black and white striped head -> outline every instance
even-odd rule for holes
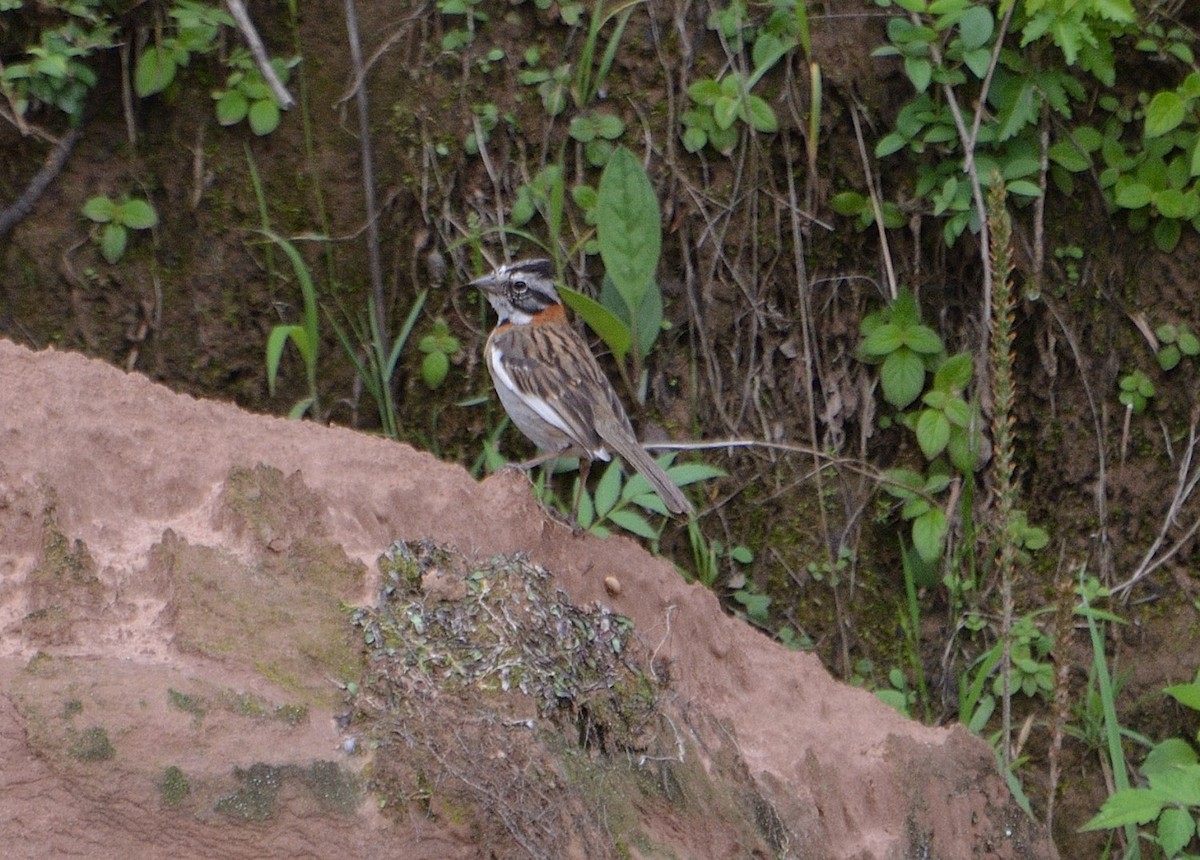
[[[554,283],[554,265],[549,259],[530,259],[502,265],[486,276],[473,281],[469,284],[482,290],[498,316],[501,323],[527,324],[535,315],[560,302]]]

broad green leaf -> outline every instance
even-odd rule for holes
[[[893,468],[885,471],[886,482],[882,485],[884,490],[897,498],[906,499],[912,498],[915,491],[923,488],[925,480],[923,476],[913,470],[901,468]]]
[[[1180,738],[1170,738],[1156,745],[1147,755],[1140,771],[1146,776],[1177,766],[1197,764],[1198,759],[1194,746]]]
[[[906,57],[904,61],[904,68],[906,74],[916,90],[922,93],[927,90],[932,79],[932,65],[928,59],[917,57]]]
[[[962,46],[966,50],[972,50],[981,48],[991,40],[994,30],[994,21],[992,12],[988,7],[980,5],[971,5],[961,16],[958,20],[958,24]]]
[[[777,131],[778,127],[777,119],[773,110],[765,100],[758,96],[751,94],[747,96],[746,103],[748,107],[748,121],[758,132],[769,133]]]
[[[614,151],[601,176],[597,192],[596,219],[600,253],[608,276],[631,310],[640,307],[646,292],[652,285],[661,252],[661,215],[654,187],[638,159],[622,145]]]
[[[1074,145],[1073,141],[1063,140],[1050,146],[1048,152],[1050,160],[1067,170],[1074,173],[1082,172],[1090,166],[1090,159]]]
[[[122,257],[127,245],[128,231],[123,225],[116,223],[109,223],[104,228],[101,238],[101,247],[102,255],[108,263],[115,264]]]
[[[1148,139],[1162,136],[1178,127],[1187,116],[1188,105],[1178,94],[1172,91],[1164,91],[1156,94],[1147,106],[1145,112],[1145,121],[1144,136]]]
[[[1181,704],[1194,710],[1200,711],[1200,683],[1194,683],[1174,685],[1166,688],[1164,692],[1169,695]]]
[[[964,474],[969,475],[973,473],[978,463],[980,444],[980,438],[978,432],[973,433],[958,426],[952,426],[950,439],[947,448],[947,453],[951,462],[957,470]]]
[[[917,423],[916,433],[919,445],[927,460],[933,460],[945,449],[950,437],[951,425],[945,414],[935,409],[927,409],[922,411]]]
[[[943,350],[944,346],[939,336],[929,327],[923,325],[907,326],[902,333],[903,343],[916,352],[928,355],[935,355]]]
[[[598,302],[583,294],[559,285],[558,291],[564,303],[583,319],[586,324],[598,335],[613,352],[618,361],[624,361],[632,344],[631,333],[627,326],[609,310]]]
[[[924,385],[925,372],[924,363],[920,355],[906,347],[901,347],[887,356],[881,369],[881,384],[886,401],[898,409],[904,409],[919,396]]]
[[[1177,765],[1157,770],[1148,776],[1149,785],[1164,801],[1185,806],[1200,806],[1200,764]]]
[[[711,106],[723,95],[720,85],[714,79],[705,79],[694,83],[687,90],[689,97],[700,105]]]
[[[256,135],[265,136],[277,128],[281,119],[281,112],[274,99],[268,98],[253,102],[249,110],[248,115],[249,126]]]
[[[964,429],[969,427],[973,418],[973,411],[966,401],[959,397],[951,397],[947,402],[943,411],[949,421],[954,425]]]
[[[604,518],[615,506],[620,495],[621,487],[621,475],[619,463],[614,460],[606,469],[596,487],[593,497],[593,501],[597,517]]]
[[[134,75],[134,89],[138,96],[144,98],[164,90],[173,82],[177,69],[176,62],[168,51],[157,46],[151,46],[140,55],[135,66]]]
[[[730,129],[737,117],[740,101],[736,98],[722,95],[713,105],[713,118],[718,129],[725,130]]]
[[[1118,206],[1128,209],[1137,209],[1147,205],[1151,202],[1153,194],[1149,186],[1141,182],[1124,178],[1119,180],[1115,190],[1114,199]]]
[[[249,102],[238,89],[224,91],[217,100],[215,109],[219,124],[223,126],[230,126],[241,122],[246,116],[249,110]]]
[[[449,357],[446,353],[439,351],[433,351],[426,354],[422,363],[422,378],[428,388],[433,389],[439,388],[445,380],[449,369]]]
[[[1181,237],[1182,221],[1164,218],[1157,221],[1152,234],[1156,247],[1164,253],[1170,253],[1174,251]]]
[[[1102,806],[1100,812],[1080,828],[1081,831],[1116,828],[1129,824],[1145,824],[1159,816],[1164,803],[1153,790],[1142,788],[1131,788],[1118,791],[1109,797]]]
[[[947,521],[944,513],[939,508],[932,508],[927,512],[913,521],[912,534],[913,544],[921,558],[928,563],[932,563],[938,560],[942,555],[947,528]]]
[[[868,204],[867,199],[863,194],[853,191],[846,191],[834,195],[830,202],[831,206],[838,215],[851,216],[858,215]]]
[[[1194,333],[1189,330],[1185,330],[1180,333],[1177,344],[1182,353],[1186,355],[1193,356],[1200,355],[1200,340]]]
[[[867,335],[862,344],[861,349],[867,355],[875,357],[883,357],[893,353],[904,345],[902,328],[892,323],[885,323],[875,328]]]
[[[1189,810],[1177,808],[1167,808],[1159,816],[1157,833],[1159,844],[1167,858],[1172,858],[1178,856],[1192,839],[1196,832],[1195,820]]]
[[[120,207],[120,221],[130,228],[140,230],[152,228],[158,224],[158,217],[153,207],[146,200],[134,199],[128,201]]]
[[[948,358],[936,371],[933,384],[935,389],[942,391],[962,391],[969,385],[973,375],[973,358],[967,353],[959,353]]]
[[[82,214],[90,220],[101,223],[106,223],[112,220],[118,206],[108,197],[97,196],[89,199],[82,208]]]

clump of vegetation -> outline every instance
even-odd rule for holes
[[[115,749],[110,741],[106,730],[100,726],[92,726],[78,734],[68,747],[68,754],[73,758],[80,761],[91,762],[105,761],[111,759],[115,756]]]
[[[159,784],[161,798],[164,805],[172,807],[180,805],[191,792],[190,784],[182,770],[178,766],[170,765],[165,768]]]

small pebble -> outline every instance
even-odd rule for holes
[[[605,588],[609,595],[615,597],[620,595],[622,588],[620,581],[615,577],[610,575],[605,577],[604,582]]]

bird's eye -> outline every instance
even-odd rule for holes
[[[512,283],[512,291],[516,294],[524,294],[528,289],[526,282],[522,280],[517,280]]]

